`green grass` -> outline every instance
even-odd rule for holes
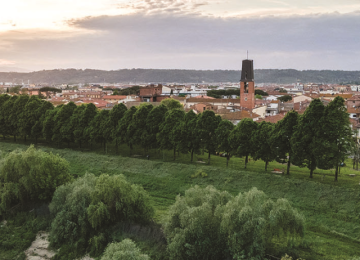
[[[226,166],[226,159],[218,156],[211,156],[211,165],[199,163],[190,163],[189,155],[181,155],[173,162],[171,152],[157,153],[153,151],[150,155],[150,160],[146,160],[144,152],[140,149],[134,149],[132,155],[142,155],[138,158],[123,157],[130,154],[128,149],[123,145],[119,152],[124,156],[114,156],[112,147],[108,148],[109,155],[104,155],[100,148],[95,152],[81,152],[70,149],[58,149],[39,145],[41,149],[49,152],[58,153],[70,162],[71,172],[74,176],[81,176],[88,172],[98,175],[102,173],[115,174],[124,174],[129,181],[142,185],[151,194],[156,211],[155,220],[159,223],[165,215],[169,206],[174,203],[175,197],[179,194],[184,194],[185,190],[194,185],[206,186],[212,185],[219,189],[228,191],[233,194],[246,191],[254,187],[264,191],[271,199],[286,198],[305,215],[307,221],[306,246],[295,250],[289,249],[292,253],[305,259],[348,259],[354,256],[360,256],[360,173],[350,168],[351,161],[347,162],[348,166],[342,168],[338,183],[334,182],[333,171],[316,170],[313,180],[309,178],[309,171],[305,168],[292,167],[290,176],[273,174],[269,171],[274,168],[282,168],[287,166],[274,162],[270,163],[268,172],[264,172],[264,163],[260,161],[250,161],[248,169],[244,171],[244,160],[240,158],[231,158],[228,169]],[[26,145],[4,142],[0,142],[0,150],[4,151],[13,150],[17,148],[26,149]],[[192,178],[192,176],[199,170],[203,171],[209,176]],[[195,162],[199,159],[207,160],[207,154],[195,156]],[[350,177],[349,174],[356,174],[356,177]]]

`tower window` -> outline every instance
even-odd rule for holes
[[[244,93],[248,93],[248,82],[244,82]]]

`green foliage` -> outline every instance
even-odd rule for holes
[[[193,160],[193,156],[194,152],[199,154],[200,144],[200,137],[197,125],[198,116],[192,111],[194,110],[190,110],[189,112],[185,114],[184,119],[180,127],[181,129],[181,137],[182,141],[180,143],[180,149],[183,153],[190,152],[191,154],[191,163]]]
[[[299,117],[298,113],[295,111],[289,111],[284,118],[276,123],[273,133],[272,133],[270,142],[276,156],[276,160],[281,163],[286,162],[288,163],[287,168],[287,174],[289,174],[290,167],[290,163],[293,155],[291,143],[291,138],[293,135],[297,126]]]
[[[68,129],[71,117],[73,113],[77,107],[73,102],[69,102],[69,103],[59,108],[53,120],[54,124],[53,132],[52,141],[59,145],[63,142],[70,142],[73,140],[69,139]]]
[[[17,150],[12,152],[1,161],[0,168],[0,173],[1,201],[0,208],[3,213],[12,206],[18,203],[25,203],[41,201],[49,201],[57,187],[68,182],[72,179],[69,173],[69,165],[66,160],[57,155],[51,153],[47,153],[40,150],[36,150],[33,145],[31,146],[24,152]]]
[[[131,87],[119,90],[118,89],[116,95],[137,95],[139,91],[140,87],[141,86],[133,86]]]
[[[262,95],[256,94],[255,97],[257,99],[262,99]]]
[[[62,91],[62,90],[57,88],[46,86],[48,87],[44,87],[40,88],[40,90],[38,91],[42,92],[46,92],[61,93]]]
[[[127,110],[126,111],[123,116],[120,120],[116,129],[116,133],[117,139],[119,144],[125,143],[131,148],[132,148],[131,135],[133,134],[130,132],[128,132],[128,126],[130,125],[133,116],[137,110],[138,109],[134,106]]]
[[[227,90],[211,90],[207,91],[207,95],[211,97],[218,98],[222,98],[222,96],[229,96],[234,95],[239,96],[240,94],[240,90],[238,89],[231,89]]]
[[[248,156],[253,152],[255,148],[251,140],[252,135],[253,131],[256,131],[258,124],[251,119],[247,118],[246,118],[242,120],[238,124],[232,131],[229,136],[229,140],[232,146],[233,153],[234,153],[240,156],[245,156],[245,169],[247,166],[248,160]]]
[[[196,186],[185,191],[185,196],[178,195],[174,204],[169,209],[167,218],[164,224],[164,232],[168,241],[168,250],[170,254],[170,259],[226,259],[227,253],[226,239],[220,232],[221,216],[215,213],[233,197],[228,192],[221,192],[210,186],[204,189]]]
[[[230,158],[230,153],[232,150],[232,144],[230,143],[229,136],[231,132],[234,128],[234,124],[227,120],[222,120],[219,125],[215,132],[217,138],[218,148],[217,150],[220,152],[225,152],[227,157],[227,165]]]
[[[138,249],[133,241],[129,239],[124,239],[124,240],[118,243],[113,243],[109,244],[105,251],[103,256],[102,256],[101,260],[148,260],[150,259],[147,255],[143,254],[142,255],[139,249]]]
[[[171,259],[224,259],[228,258],[239,259],[263,259],[266,253],[270,252],[275,247],[286,247],[289,240],[301,240],[304,235],[304,217],[291,207],[288,201],[284,199],[280,199],[274,202],[263,193],[255,188],[243,194],[234,197],[226,192],[221,192],[210,186],[204,189],[196,186],[186,191],[184,197],[178,196],[174,205],[170,207],[168,215],[164,225],[164,231],[169,243],[168,249]]]
[[[210,154],[215,152],[217,148],[218,144],[218,139],[216,134],[215,133],[221,121],[221,117],[220,116],[216,116],[214,112],[209,110],[207,110],[200,114],[198,118],[196,127],[200,136],[201,140],[200,139],[200,144],[202,148],[207,150],[209,155],[208,160],[209,165],[210,163]]]
[[[302,167],[307,166],[310,171],[310,178],[312,178],[313,172],[317,167],[328,169],[333,166],[326,156],[326,138],[324,132],[322,120],[323,121],[325,107],[319,99],[314,99],[308,108],[302,116],[300,116],[298,125],[294,134],[291,139],[292,149],[294,155],[293,164]]]
[[[268,96],[268,93],[260,89],[255,89],[255,95]]]
[[[168,99],[163,99],[161,102],[161,104],[165,106],[168,110],[177,109],[183,109],[183,106],[179,101],[172,98],[166,98]]]
[[[147,193],[139,186],[128,183],[122,175],[111,176],[103,175],[96,177],[91,174],[87,174],[83,177],[78,179],[73,183],[61,186],[57,189],[53,197],[50,207],[51,214],[55,217],[51,225],[50,236],[50,241],[52,245],[57,246],[77,244],[78,248],[74,250],[78,253],[85,252],[88,247],[92,247],[94,254],[98,254],[103,246],[108,242],[108,238],[101,233],[104,229],[118,222],[125,222],[146,223],[150,221],[154,213]]]
[[[276,98],[282,102],[287,102],[292,100],[292,96],[290,95],[286,95]],[[279,93],[281,91],[280,89]]]
[[[191,178],[195,178],[200,177],[204,178],[208,176],[202,169],[197,170],[192,176],[191,174]]]
[[[165,118],[165,115],[168,110],[165,105],[161,104],[160,106],[153,107],[153,108],[149,113],[146,119],[146,141],[149,146],[149,148],[158,148],[159,146],[157,141],[156,136],[159,131],[159,127],[163,122]]]
[[[282,88],[278,91],[281,93],[287,93],[287,90]]]
[[[273,161],[276,157],[276,155],[273,150],[273,148],[271,144],[271,137],[273,129],[273,124],[272,124],[268,122],[262,121],[258,126],[256,131],[253,132],[252,135],[251,141],[254,147],[252,154],[253,159],[257,160],[260,159],[264,161],[265,163],[265,170],[267,170],[267,166],[269,162]]]

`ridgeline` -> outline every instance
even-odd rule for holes
[[[26,73],[12,72],[0,72],[0,82],[29,82],[39,84],[47,84],[51,85],[56,84],[97,83],[105,82],[110,83],[128,83],[132,84],[147,83],[208,83],[231,82],[239,82],[240,78],[241,72],[236,70],[177,70],[155,69],[125,69],[108,71],[102,70],[87,69],[83,70],[71,69],[56,69],[54,70],[45,70]],[[294,83],[298,81],[305,83],[309,82],[329,84],[352,83],[360,83],[360,71],[306,70],[302,71],[291,69],[261,69],[255,71],[255,75],[256,83],[276,83],[281,84]]]

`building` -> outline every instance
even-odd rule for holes
[[[139,95],[141,102],[157,102],[157,97],[161,96],[162,92],[162,86],[160,83],[157,87],[152,84],[150,86],[146,87],[140,88],[139,93]]]
[[[240,106],[251,110],[256,107],[255,106],[255,94],[254,75],[253,64],[253,60],[248,60],[248,59],[242,61],[242,69],[240,85]]]

